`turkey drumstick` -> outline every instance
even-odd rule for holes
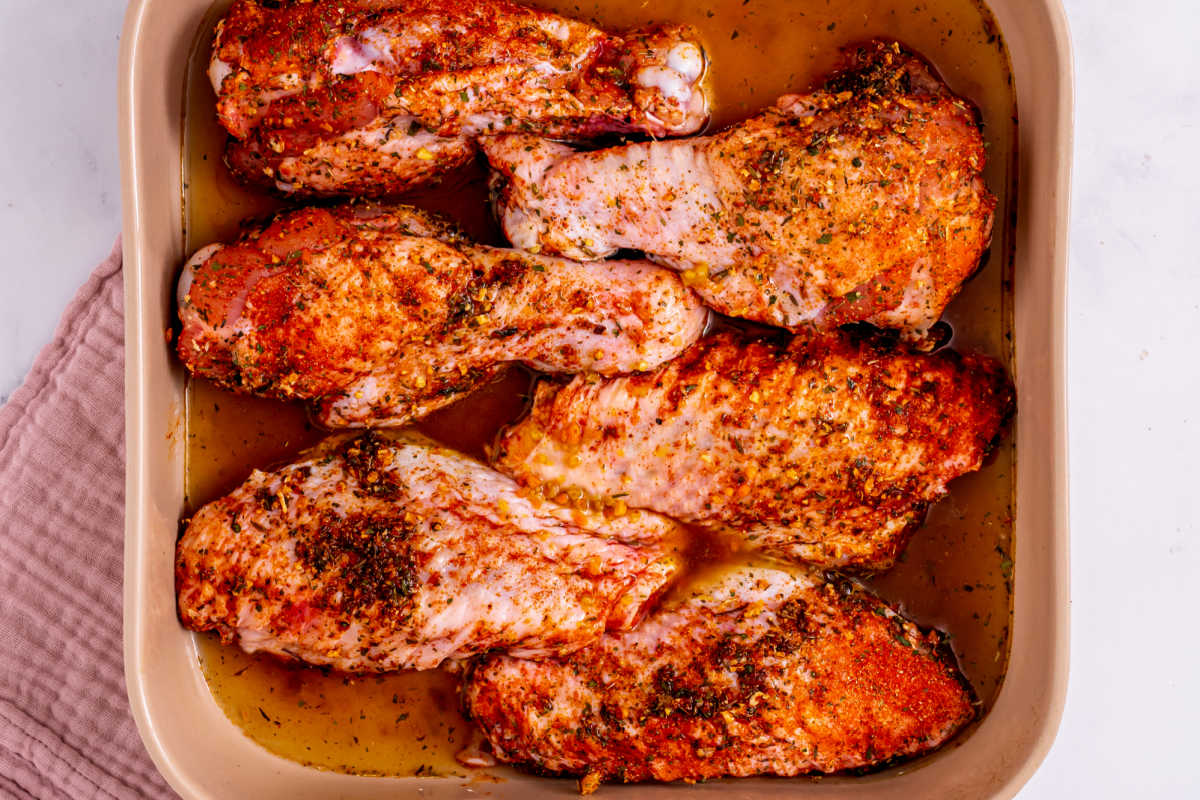
[[[446,405],[492,379],[506,362],[519,361],[546,371],[614,374],[653,368],[686,348],[702,331],[709,314],[673,272],[644,261],[615,261],[585,264],[473,244],[440,219],[408,207],[346,206],[286,213],[232,245],[211,245],[197,252],[185,268],[178,285],[179,314],[183,326],[177,350],[188,369],[234,391],[278,398],[316,400],[318,421],[329,427],[397,426]]]
[[[226,159],[237,176],[294,195],[391,195],[414,188],[469,160],[475,151],[473,136],[513,129],[572,139],[631,132],[665,136],[693,133],[707,121],[706,99],[700,86],[706,61],[695,31],[685,26],[662,24],[616,35],[558,15],[505,0],[324,0],[316,2],[237,0],[218,28],[208,75],[218,96],[218,119],[233,136]]]
[[[711,307],[723,313],[796,330],[812,325],[827,328],[861,320],[917,337],[930,327],[978,264],[990,238],[995,199],[983,185],[984,145],[972,106],[952,94],[919,59],[893,44],[877,42],[848,51],[846,66],[815,93],[782,97],[774,107],[715,136],[638,144],[581,153],[566,145],[523,133],[485,138],[482,147],[496,173],[498,208],[506,234],[516,247],[582,259],[604,257],[622,248],[641,250],[657,261],[677,268]]]
[[[643,512],[615,518],[548,503],[532,504],[512,481],[469,458],[416,435],[370,433],[334,437],[280,470],[254,473],[234,492],[201,508],[191,519],[177,547],[176,571],[179,615],[189,629],[214,631],[250,652],[266,651],[353,673],[436,667],[445,659],[459,659],[497,648],[534,657],[572,652],[610,630],[629,630],[681,570],[679,527],[665,518]]]
[[[999,362],[983,356],[942,351],[930,355],[886,347],[837,332],[801,337],[780,336],[746,342],[726,332],[704,338],[678,358],[652,372],[600,381],[581,376],[562,386],[548,380],[538,386],[530,415],[504,433],[495,452],[496,467],[551,497],[568,488],[657,511],[683,521],[729,532],[742,546],[824,566],[880,570],[890,567],[922,518],[926,506],[944,495],[949,480],[978,469],[1012,408],[1014,390]]]
[[[975,717],[972,694],[938,633],[926,632],[848,581],[828,581],[818,572],[746,564],[694,584],[632,631],[607,634],[594,644],[559,659],[536,662],[499,654],[483,657],[469,673],[463,689],[464,703],[502,761],[524,765],[537,771],[581,775],[585,794],[603,781],[700,780],[722,776],[793,775],[869,768],[936,749]]]

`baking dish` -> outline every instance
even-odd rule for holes
[[[127,476],[125,658],[130,703],[147,748],[167,780],[183,797],[331,797],[460,796],[466,788],[496,796],[571,794],[575,784],[503,772],[503,781],[482,783],[456,778],[365,778],[311,769],[271,754],[240,734],[212,700],[187,632],[176,621],[173,586],[173,548],[184,499],[184,376],[163,336],[171,324],[174,273],[185,256],[182,168],[182,115],[187,58],[211,0],[134,0],[129,9],[122,43],[121,102],[127,326]],[[917,765],[860,778],[723,780],[698,786],[610,786],[604,792],[664,796],[701,791],[744,797],[768,797],[801,790],[813,796],[855,793],[864,797],[1005,797],[1013,795],[1034,770],[1052,741],[1065,694],[1068,610],[1064,305],[1066,277],[1066,236],[1072,104],[1069,48],[1063,12],[1055,0],[996,0],[991,9],[1008,44],[1020,117],[1014,253],[1012,330],[1020,411],[1014,433],[1021,460],[1017,471],[1012,635],[1007,676],[993,707],[972,734]]]

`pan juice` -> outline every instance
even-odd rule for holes
[[[805,91],[830,71],[842,46],[874,37],[894,38],[927,57],[953,90],[979,107],[988,151],[986,183],[999,200],[991,250],[984,266],[946,310],[956,349],[986,352],[1012,367],[1012,224],[1015,194],[1017,118],[1007,52],[989,10],[976,0],[934,0],[912,4],[888,0],[655,0],[610,0],[606,2],[537,2],[540,6],[619,30],[657,20],[689,23],[701,30],[710,64],[707,77],[714,130],[748,117],[784,94]],[[459,712],[456,676],[447,670],[354,676],[247,654],[208,635],[195,636],[197,655],[215,702],[245,734],[273,753],[315,767],[349,773],[399,776],[452,774],[487,781],[504,770],[471,770],[458,765],[453,756],[468,742],[471,726]],[[946,631],[985,713],[997,695],[1007,664],[1011,610],[1015,452],[1008,435],[982,470],[952,482],[949,496],[935,505],[894,570],[862,581],[914,620]],[[311,425],[302,405],[232,395],[201,379],[188,379],[186,421],[186,514],[234,488],[254,469],[284,463],[327,434]],[[214,97],[206,75],[214,27],[229,3],[220,1],[207,16],[189,61],[184,113],[184,235],[188,254],[211,242],[235,237],[244,218],[265,216],[284,205],[280,200],[236,184],[221,163],[225,134],[215,120]],[[480,458],[498,430],[524,412],[533,375],[514,366],[491,385],[418,423],[415,427],[446,444]],[[485,172],[478,165],[404,201],[453,216],[481,243],[505,244],[486,206]],[[744,557],[699,536],[694,558],[704,575]]]

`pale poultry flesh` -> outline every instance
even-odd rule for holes
[[[641,133],[659,137],[693,133],[707,121],[707,105],[701,82],[707,62],[695,31],[683,25],[656,25],[616,35],[559,15],[504,0],[279,0],[236,0],[218,29],[208,76],[217,94],[219,119],[232,136],[226,160],[238,177],[294,196],[335,195],[384,196],[413,189],[470,160],[476,151],[474,136],[513,129],[569,139],[585,139],[607,133]]]
[[[685,349],[703,331],[709,313],[673,272],[644,261],[611,261],[587,264],[473,244],[440,218],[410,208],[361,205],[288,212],[230,245],[212,245],[197,252],[185,267],[177,289],[182,330],[176,349],[187,368],[230,390],[275,398],[313,400],[318,421],[328,427],[397,426],[446,405],[493,379],[507,362],[519,361],[544,371],[616,374],[654,368]]]
[[[890,568],[931,503],[946,494],[948,481],[979,468],[1013,408],[1013,388],[1000,364],[989,357],[943,350],[929,355],[843,332],[750,339],[726,331],[703,339],[678,358],[651,372],[610,379],[578,376],[565,385],[548,379],[536,388],[531,413],[503,433],[493,458],[495,465],[546,498],[581,490],[590,497],[654,510],[677,519],[723,532],[738,546],[823,566],[879,570]]]
[[[196,511],[177,546],[176,571],[179,616],[188,628],[215,632],[251,652],[262,651],[355,673],[431,667],[494,649],[533,657],[570,653],[610,630],[629,630],[680,571],[677,525],[650,513],[612,518],[546,503],[532,504],[512,481],[473,460],[415,435],[368,433],[333,438],[279,471],[256,471],[236,490]]]
[[[864,321],[920,340],[977,266],[990,240],[995,200],[981,179],[986,153],[973,106],[950,92],[923,61],[893,43],[876,42],[847,50],[843,68],[814,93],[781,97],[775,106],[715,136],[631,144],[587,152],[531,134],[511,134],[484,139],[484,151],[496,174],[497,206],[507,237],[519,248],[583,259],[603,258],[623,248],[643,251],[655,260],[680,270],[709,306],[725,314],[795,330]]]
[[[922,630],[873,596],[845,580],[829,581],[819,573],[746,564],[699,583],[655,612],[636,630],[611,634],[568,656],[539,662],[497,654],[482,658],[469,674],[463,689],[464,707],[482,728],[496,758],[544,773],[579,775],[586,794],[603,781],[687,780],[768,774],[784,776],[864,769],[927,752],[941,745],[975,717],[972,693],[938,632]]]

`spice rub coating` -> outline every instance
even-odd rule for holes
[[[983,185],[984,143],[971,104],[953,95],[923,61],[893,43],[879,41],[846,50],[844,67],[814,93],[781,97],[775,106],[715,136],[646,143],[586,152],[530,135],[514,134],[485,139],[484,150],[496,174],[498,208],[508,239],[518,247],[581,259],[604,257],[623,247],[644,251],[656,261],[676,267],[711,307],[723,313],[796,330],[813,325],[827,329],[858,320],[918,336],[928,329],[974,270],[990,240],[995,199]]]
[[[644,133],[661,137],[696,132],[707,119],[707,103],[700,84],[707,62],[695,31],[686,26],[657,25],[617,34],[538,9],[503,0],[277,0],[236,0],[217,30],[208,76],[218,97],[218,119],[232,135],[226,161],[241,179],[295,195],[389,195],[410,190],[469,160],[475,151],[473,137],[509,129],[563,138],[583,139],[606,133]]]
[[[701,334],[709,314],[675,274],[645,261],[615,261],[585,264],[473,244],[442,219],[411,208],[362,205],[288,212],[230,245],[210,245],[195,254],[183,271],[177,291],[182,329],[176,350],[188,369],[234,391],[275,398],[316,400],[318,420],[329,427],[399,425],[450,403],[493,378],[506,362],[519,361],[548,372],[592,371],[613,374],[652,368],[682,351]]]
[[[727,332],[703,338],[680,357],[652,372],[605,380],[580,375],[565,385],[545,380],[537,387],[531,414],[504,432],[494,455],[496,467],[550,497],[568,487],[662,513],[680,520],[729,532],[741,545],[785,558],[826,566],[881,570],[891,567],[929,503],[943,496],[951,479],[978,469],[1014,405],[1013,389],[1001,365],[989,357],[944,350],[926,355],[845,333],[746,339]]]
[[[470,672],[463,688],[464,708],[480,724],[498,759],[541,771],[581,775],[585,792],[602,781],[689,780],[767,774],[787,776],[869,768],[930,751],[944,743],[975,716],[971,692],[936,631],[925,632],[868,593],[843,580],[828,581],[817,572],[744,565],[700,584],[655,612],[634,631],[610,634],[569,656],[540,662],[500,655],[486,656]]]
[[[253,473],[236,491],[201,508],[191,519],[177,547],[176,578],[180,619],[193,630],[218,632],[225,642],[235,641],[248,651],[266,651],[349,672],[428,668],[497,648],[534,657],[570,653],[608,630],[630,629],[679,572],[678,525],[648,512],[615,518],[527,500],[512,481],[469,458],[414,435],[369,433],[334,437],[278,471]]]

